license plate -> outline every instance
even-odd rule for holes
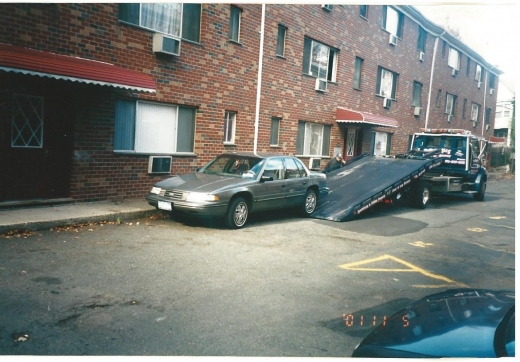
[[[158,208],[162,210],[172,211],[172,203],[170,202],[158,201]]]

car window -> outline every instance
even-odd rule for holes
[[[280,180],[285,178],[285,172],[283,163],[281,158],[272,158],[267,161],[264,171],[263,175],[273,177],[273,180]]]
[[[299,168],[297,164],[293,158],[284,158],[285,167],[286,169],[285,178],[288,179],[296,178],[300,178],[304,176],[301,169]]]
[[[212,174],[240,176],[244,174],[249,170],[261,160],[260,158],[249,157],[245,156],[225,155],[221,155],[210,162],[199,170],[199,172],[208,174]]]
[[[254,160],[255,165],[251,164],[251,169],[246,172],[241,176],[244,178],[255,178],[257,174],[258,175],[262,168],[265,162],[265,159],[255,159],[257,160]]]

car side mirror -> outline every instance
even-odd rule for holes
[[[272,176],[262,175],[260,181],[263,182],[269,181],[273,181],[273,177]]]

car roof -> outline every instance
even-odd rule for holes
[[[258,158],[279,157],[295,157],[293,156],[280,154],[270,153],[256,152],[258,153],[243,151],[239,151],[235,152],[226,152],[220,155],[228,155],[237,157],[247,157]]]

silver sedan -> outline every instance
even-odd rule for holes
[[[249,213],[253,212],[293,207],[299,208],[303,216],[309,216],[315,210],[318,198],[329,192],[325,174],[308,170],[298,158],[290,156],[272,155],[261,155],[241,152],[243,153],[226,153],[219,156],[194,173],[172,177],[157,183],[146,196],[148,203],[156,208],[173,213],[187,213],[195,216],[214,217],[224,217],[227,226],[231,228],[242,228],[246,223]]]

